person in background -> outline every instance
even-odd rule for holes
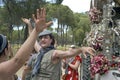
[[[39,41],[39,43],[36,39],[36,42],[34,46],[35,50],[39,53],[38,54],[36,58],[35,63],[32,69],[32,73],[31,77],[32,79],[30,80],[60,80],[61,76],[61,61],[63,58],[67,58],[75,56],[80,54],[81,53],[90,53],[92,56],[94,53],[94,49],[90,47],[84,47],[76,48],[76,49],[69,51],[71,50],[66,51],[58,50],[56,50],[54,46],[55,42],[55,40],[53,34],[50,30],[45,30],[38,35]],[[33,31],[32,30],[32,26],[29,19],[24,18],[23,20],[28,26],[29,32]],[[47,23],[46,22],[46,26],[48,24],[51,24],[51,22]],[[26,70],[29,71],[31,70]]]
[[[63,59],[63,67],[65,70],[65,74],[63,76],[63,80],[79,80],[79,76],[78,69],[82,61],[82,60],[79,55],[75,55],[77,56],[74,56],[70,58]],[[77,47],[75,45],[71,45],[69,49],[69,51],[71,51]]]
[[[19,49],[14,57],[9,60],[7,59],[9,55],[10,51],[10,50],[7,38],[2,34],[0,34],[0,80],[16,80],[14,76],[17,71],[22,67],[25,62],[29,57],[31,55],[32,51],[34,48],[34,46],[32,45],[34,45],[37,38],[38,34],[44,30],[44,29],[48,27],[45,26],[45,15],[46,17],[45,13],[46,13],[44,8],[40,8],[42,9],[37,9],[36,16],[36,18],[34,13],[33,18],[35,22],[35,27],[32,31],[28,38],[27,39],[22,45],[20,49]]]

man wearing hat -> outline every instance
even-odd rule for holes
[[[61,75],[61,61],[64,57],[65,58],[71,57],[77,55],[81,53],[86,53],[86,52],[91,54],[95,53],[94,52],[93,48],[89,47],[83,47],[76,49],[75,49],[71,51],[67,51],[55,50],[54,45],[55,42],[54,37],[51,31],[49,30],[44,30],[44,31],[40,33],[38,37],[39,37],[39,44],[36,40],[36,42],[34,46],[35,50],[39,53],[38,54],[35,61],[34,65],[32,69],[32,73],[31,78],[32,76],[32,80],[62,80],[60,79]],[[30,21],[27,19],[23,19],[23,20],[27,25],[28,23],[28,27],[29,31],[33,31],[31,30],[32,28],[31,24],[30,26]],[[46,24],[50,24],[52,23],[48,23]],[[27,71],[29,71],[28,69]]]
[[[33,49],[33,45],[34,45],[38,35],[38,33],[43,31],[46,27],[44,26],[45,24],[45,9],[40,9],[42,10],[37,9],[37,13],[36,18],[33,14],[33,16],[35,23],[35,27],[28,38],[17,52],[15,56],[9,60],[7,60],[8,55],[9,56],[8,52],[9,54],[9,48],[10,50],[9,46],[8,41],[6,37],[4,35],[0,34],[0,80],[16,80],[14,76],[15,74],[22,66],[29,57]]]

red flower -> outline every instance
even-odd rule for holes
[[[91,60],[91,65],[90,69],[91,73],[91,75],[93,78],[95,74],[98,73],[101,75],[106,73],[109,69],[108,64],[109,66],[108,62],[108,59],[102,54],[101,54],[94,56]]]

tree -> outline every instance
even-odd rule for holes
[[[23,24],[20,19],[21,19],[21,17],[31,18],[31,14],[33,14],[35,12],[37,8],[43,7],[44,5],[48,3],[48,2],[45,1],[47,0],[3,0],[4,4],[3,10],[4,8],[3,14],[0,15],[4,16],[0,19],[6,24],[6,27],[8,27],[11,38],[12,40],[12,37],[13,27],[17,26],[19,30],[19,28],[22,24],[23,25]],[[27,27],[25,27],[23,26],[25,32],[24,34],[25,36],[24,35],[24,40],[26,39],[28,34]],[[60,4],[62,1],[63,0],[55,0],[55,3]],[[18,33],[19,39],[22,35],[21,36],[19,31],[18,29]]]

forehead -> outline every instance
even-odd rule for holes
[[[39,38],[46,37],[50,37],[50,35],[42,35],[44,36],[40,36]]]

